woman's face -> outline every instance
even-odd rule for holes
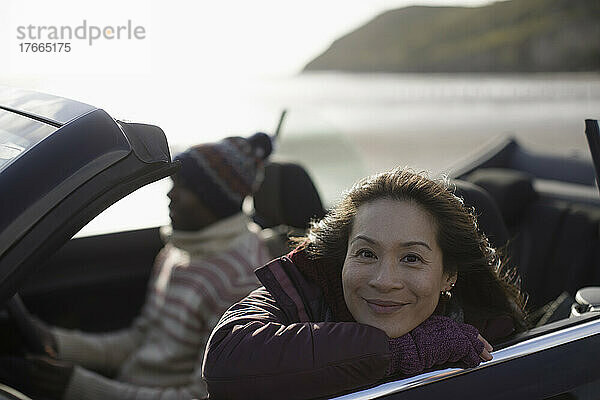
[[[436,308],[441,291],[449,290],[456,277],[443,273],[442,254],[436,240],[436,227],[430,215],[413,202],[383,199],[361,206],[354,219],[342,272],[342,282],[345,301],[355,321],[376,327],[386,332],[389,337],[399,337],[409,332],[430,316]]]

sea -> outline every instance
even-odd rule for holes
[[[293,161],[303,165],[314,180],[324,203],[330,207],[358,178],[400,165],[430,172],[434,175],[448,173],[487,146],[506,137],[513,137],[531,151],[590,159],[584,134],[584,118],[600,119],[600,73],[528,74],[357,74],[328,72],[302,74],[291,76],[253,78],[169,76],[163,77],[116,76],[92,81],[87,76],[68,76],[27,80],[19,85],[85,102],[107,110],[114,118],[158,125],[165,131],[173,155],[192,145],[234,135],[245,136],[257,131],[274,134],[282,111],[287,111],[276,141],[273,159]],[[77,234],[82,236],[168,224],[168,191],[171,183],[168,178],[140,189],[107,209]]]

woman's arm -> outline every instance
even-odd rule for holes
[[[265,289],[261,288],[255,291],[227,311],[213,332],[206,349],[203,371],[210,395],[217,399],[233,398],[258,399],[304,399],[333,395],[372,384],[383,378],[390,364],[391,356],[388,345],[388,338],[384,332],[371,326],[349,322],[288,323],[283,312]]]
[[[303,399],[336,395],[373,384],[390,375],[400,374],[406,376],[413,375],[431,367],[449,362],[461,362],[468,367],[476,366],[483,360],[492,359],[488,352],[491,348],[472,326],[455,322],[449,318],[441,316],[432,316],[409,333],[398,338],[390,339],[379,329],[366,325],[351,322],[287,323],[284,313],[266,290],[261,287],[226,312],[213,332],[206,349],[203,371],[210,395],[217,399],[232,398],[264,399],[277,398]]]

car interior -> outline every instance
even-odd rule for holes
[[[562,302],[568,305],[568,311],[552,309],[556,315],[542,319],[545,324],[567,316],[576,293],[583,286],[600,286],[600,250],[598,232],[600,217],[600,200],[584,202],[571,198],[558,198],[556,192],[550,196],[535,190],[533,175],[514,170],[489,168],[474,171],[461,180],[455,180],[456,194],[465,200],[466,205],[474,207],[479,217],[480,226],[495,246],[501,248],[505,246],[511,265],[516,266],[521,277],[523,289],[528,295],[528,307],[531,312],[542,310],[547,313],[552,302],[562,295]],[[98,331],[126,326],[141,307],[153,258],[162,245],[157,227],[142,230],[73,239],[50,258],[21,291],[23,299],[32,312],[58,325]],[[288,240],[289,235],[301,235],[312,220],[322,217],[325,211],[318,192],[310,176],[300,164],[288,162],[271,162],[266,166],[264,182],[254,197],[254,219],[263,229],[262,233],[273,257],[290,251]]]
[[[600,201],[587,203],[568,198],[558,198],[556,194],[550,196],[534,189],[534,176],[518,171],[495,169],[483,169],[470,174],[467,179],[488,191],[496,201],[510,235],[510,254],[521,275],[524,289],[529,295],[528,303],[530,308],[542,307],[565,291],[574,297],[577,290],[585,286],[594,286],[600,284],[600,249],[598,235],[598,222],[600,218]]]

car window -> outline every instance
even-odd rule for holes
[[[167,193],[171,187],[171,180],[166,178],[147,185],[130,194],[112,205],[92,220],[75,235],[75,237],[83,237],[131,230],[135,230],[165,225],[170,224]]]
[[[0,172],[29,149],[54,132],[57,128],[53,126],[28,118],[15,113],[0,109]]]

